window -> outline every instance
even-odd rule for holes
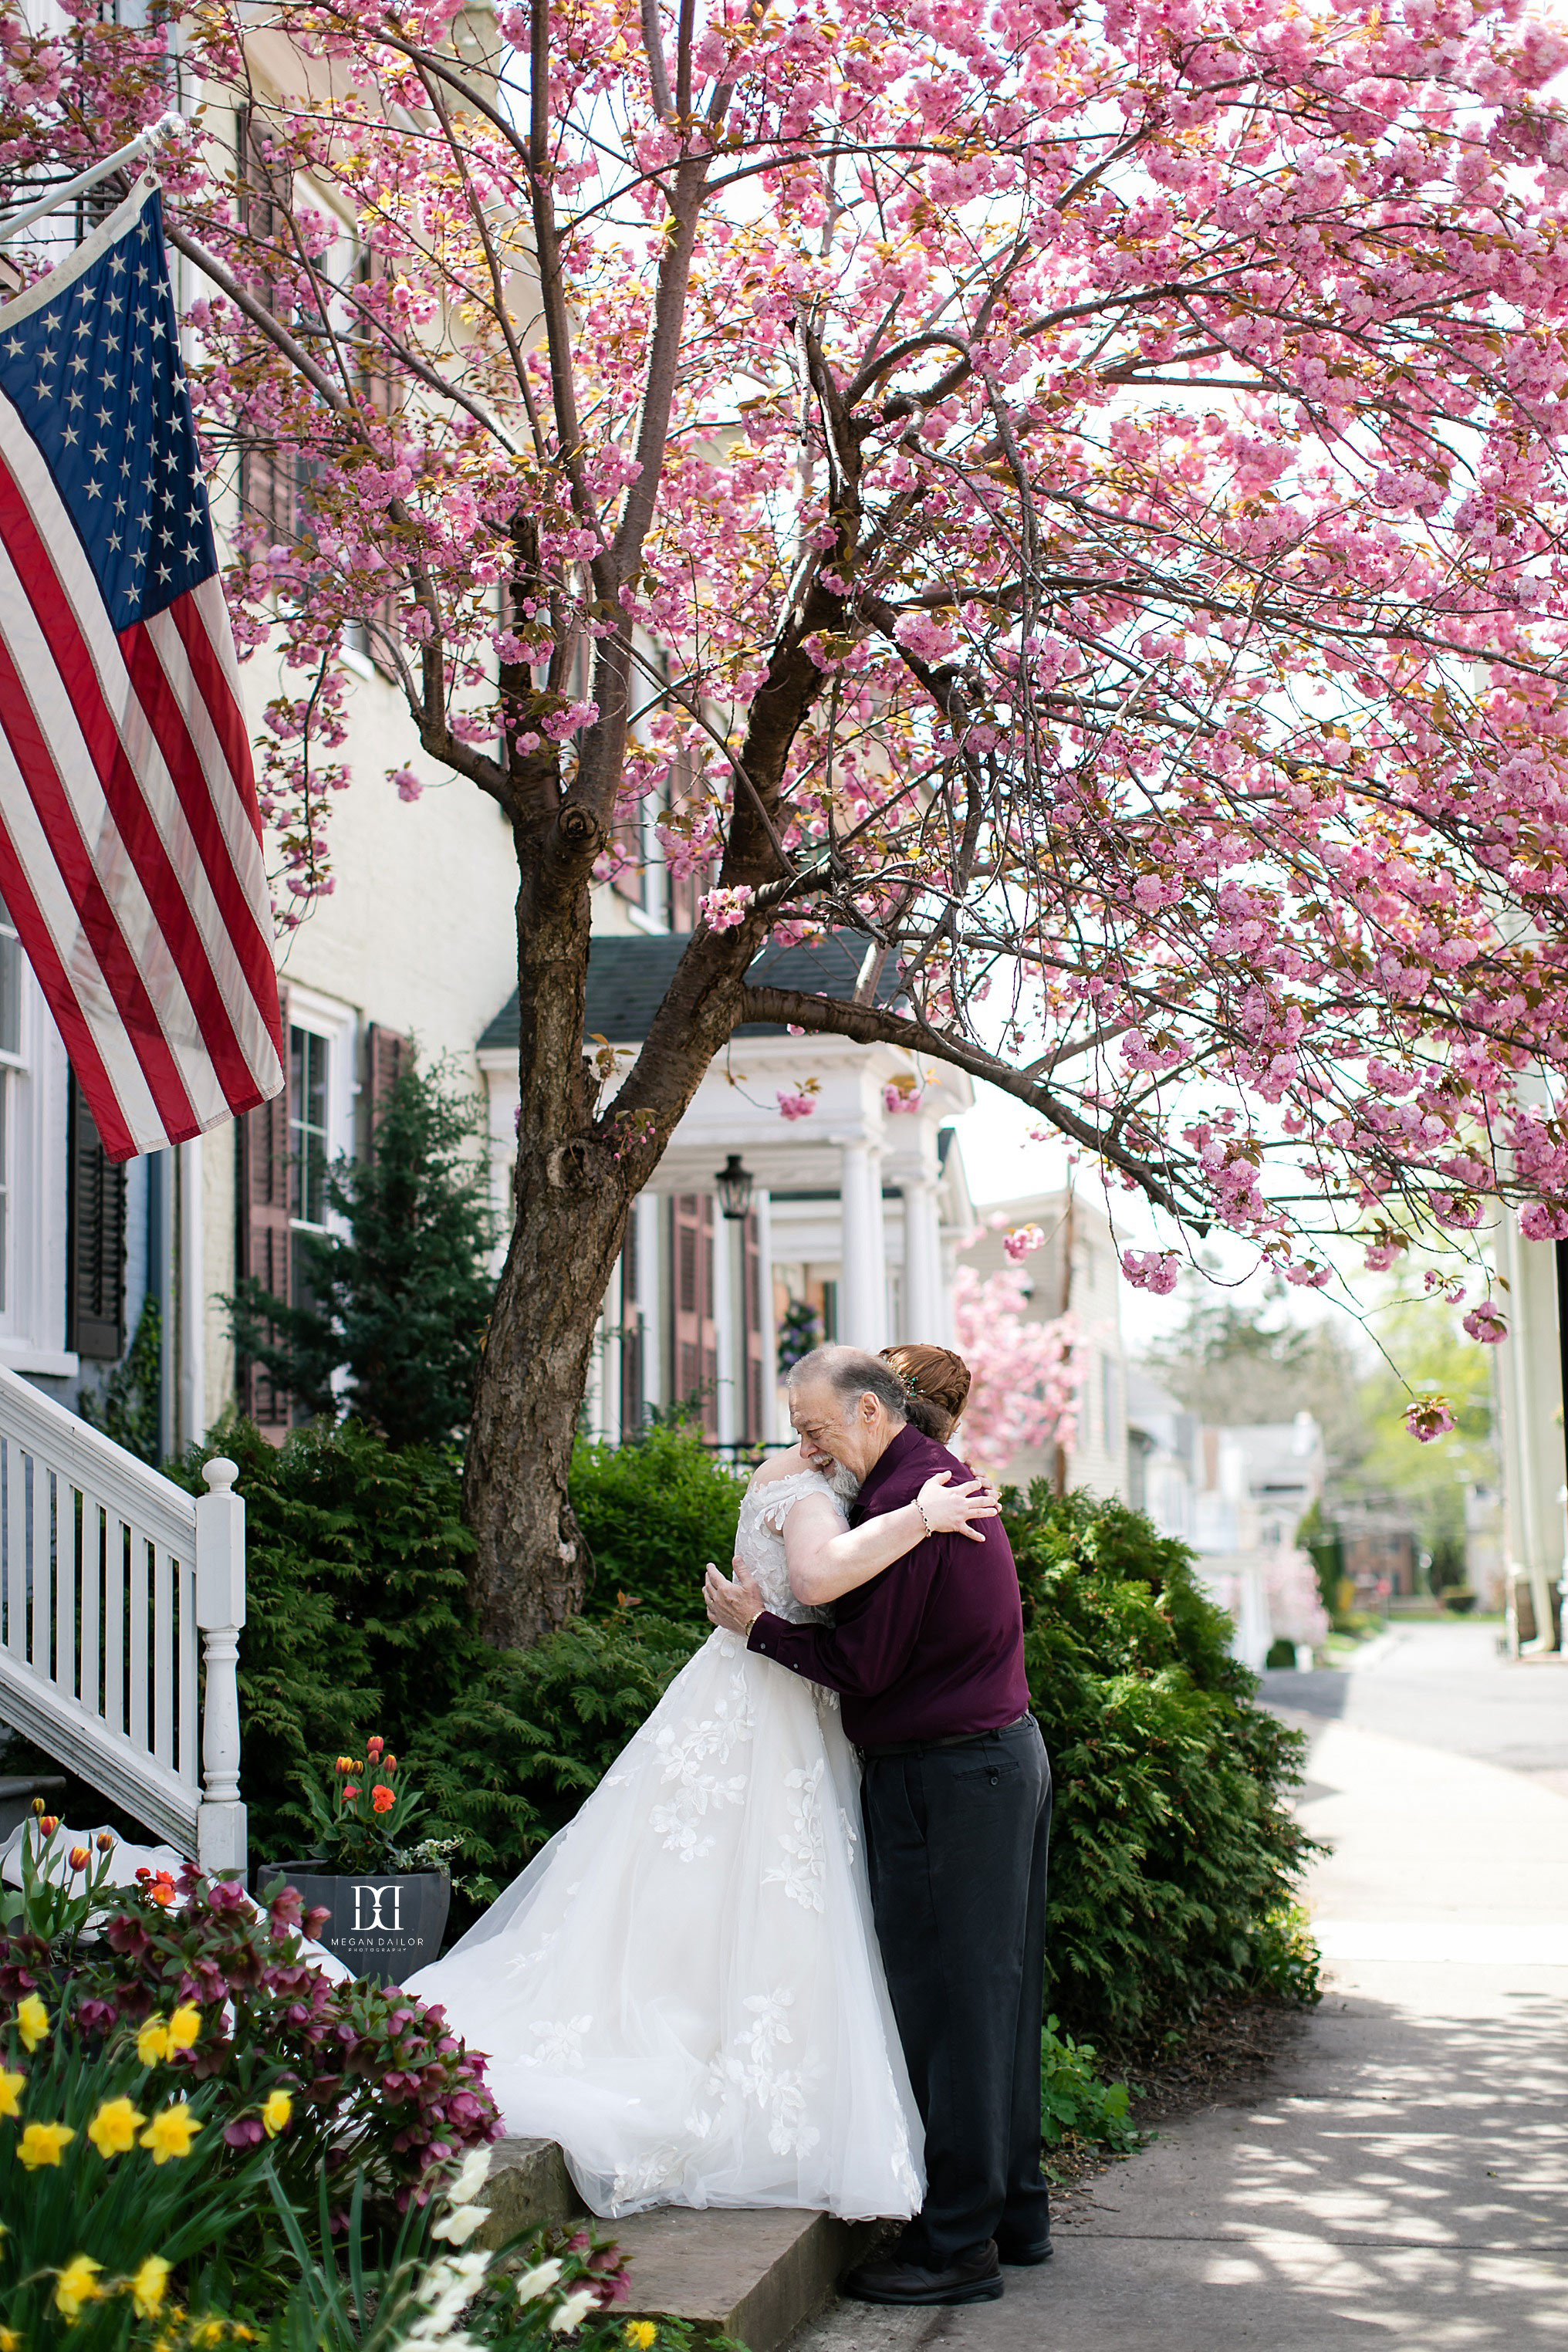
[[[79,1209],[70,1075],[65,1049],[25,957],[9,911],[0,902],[0,1361],[18,1370],[68,1378],[79,1368],[67,1330],[68,1297],[73,1279],[68,1251]],[[103,1231],[100,1296],[119,1320],[118,1286],[123,1259],[123,1171],[115,1170],[107,1182],[110,1228]]]
[[[290,1030],[290,1146],[293,1166],[291,1213],[293,1222],[320,1231],[325,1225],[326,1180],[330,1151],[328,1077],[331,1041],[310,1030],[293,1025]]]

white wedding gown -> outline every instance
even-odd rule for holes
[[[511,2133],[557,2139],[589,2208],[608,2218],[662,2204],[801,2207],[856,2217],[909,2217],[922,2203],[921,2134],[874,1936],[859,1826],[858,1769],[832,1694],[747,1651],[741,1638],[717,1631],[679,1675],[582,1809],[445,1958],[410,1978],[407,1990],[443,2005],[467,2043],[488,2053],[488,2077]],[[751,1487],[742,1506],[736,1548],[774,1612],[799,1621],[817,1614],[795,1601],[785,1570],[782,1525],[793,1503],[827,1485],[809,1469]]]

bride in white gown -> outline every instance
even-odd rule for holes
[[[510,2133],[557,2139],[588,2207],[609,2218],[660,2204],[815,2207],[849,2217],[910,2217],[922,2203],[921,2134],[875,1940],[859,1828],[858,1761],[840,1727],[837,1696],[749,1652],[737,1636],[717,1631],[684,1668],[581,1811],[445,1958],[410,1979],[407,1989],[441,2004],[468,2045],[489,2053],[488,2076]],[[825,1613],[795,1600],[789,1571],[816,1595],[844,1592],[879,1572],[931,1529],[952,1532],[991,1511],[989,1497],[932,1479],[915,1506],[850,1532],[829,1482],[794,1448],[755,1473],[741,1508],[736,1551],[774,1612],[798,1621]]]

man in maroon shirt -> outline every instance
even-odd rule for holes
[[[927,2200],[889,2256],[849,2274],[846,2291],[878,2304],[921,2305],[989,2301],[1004,2292],[999,2263],[1037,2263],[1050,2255],[1048,2194],[1040,2174],[1040,2062],[1050,1775],[1041,1735],[1028,1711],[1018,1577],[999,1518],[972,1527],[969,1541],[936,1535],[836,1604],[836,1623],[793,1624],[765,1610],[749,1579],[722,1591],[710,1579],[710,1614],[780,1665],[841,1694],[844,1729],[863,1758],[862,1803],[875,1921],[897,2022],[926,2133]],[[972,1474],[915,1424],[925,1410],[885,1361],[849,1348],[826,1347],[805,1358],[790,1380],[792,1421],[808,1454],[841,1465],[861,1481],[851,1523],[909,1505],[934,1473]]]

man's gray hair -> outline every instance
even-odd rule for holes
[[[909,1395],[901,1378],[888,1363],[876,1355],[846,1345],[827,1344],[812,1350],[797,1361],[787,1376],[786,1386],[791,1392],[806,1381],[825,1380],[842,1400],[870,1393],[893,1415],[901,1421],[909,1419]]]

